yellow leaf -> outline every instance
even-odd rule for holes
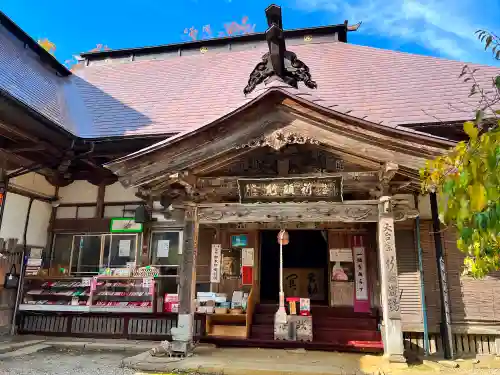
[[[471,139],[476,139],[478,135],[478,130],[473,121],[468,121],[466,122],[465,122],[463,127],[465,132],[470,138]]]
[[[485,188],[482,184],[478,183],[473,184],[475,185],[469,186],[469,193],[471,201],[471,209],[476,212],[480,212],[481,211],[486,207],[487,203],[487,199],[486,190]]]
[[[56,45],[46,38],[43,39],[39,40],[38,41],[38,42],[42,48],[43,48],[48,52],[52,54],[53,54],[56,49]]]

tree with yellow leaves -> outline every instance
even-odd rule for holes
[[[460,142],[449,152],[433,160],[427,162],[425,168],[421,169],[422,184],[425,191],[431,190],[436,192],[440,200],[439,208],[441,221],[458,229],[459,235],[456,246],[467,255],[464,262],[466,273],[476,277],[483,277],[492,271],[500,269],[500,109],[500,75],[492,78],[492,89],[485,90],[479,86],[474,76],[477,70],[464,65],[460,78],[472,83],[470,96],[481,96],[480,107],[476,112],[475,120],[465,122],[463,128],[468,137],[467,141]],[[479,39],[485,43],[486,49],[491,48],[495,59],[500,59],[500,47],[499,38],[494,34],[478,30]]]
[[[53,55],[56,49],[56,45],[46,38],[42,39],[40,39],[38,40],[38,44],[48,52]]]

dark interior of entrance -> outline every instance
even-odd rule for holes
[[[318,230],[289,230],[289,244],[283,246],[284,288],[286,298],[294,291],[301,297],[311,297],[311,303],[318,304],[328,304],[328,255],[327,232]],[[260,232],[261,255],[260,267],[261,271],[261,283],[260,299],[262,303],[278,303],[279,289],[279,264],[280,260],[278,238],[278,230],[264,230]]]

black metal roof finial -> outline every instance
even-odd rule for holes
[[[298,81],[302,81],[308,88],[316,88],[317,84],[313,81],[309,72],[309,68],[301,61],[297,57],[293,52],[286,50],[284,35],[283,31],[281,7],[273,4],[268,7],[265,11],[268,25],[269,26],[265,34],[268,45],[269,51],[262,56],[262,61],[258,63],[250,75],[247,86],[243,89],[245,95],[253,91],[255,87],[269,77],[276,76],[280,78],[286,83],[294,87],[298,88]]]

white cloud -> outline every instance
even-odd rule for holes
[[[486,53],[474,34],[477,29],[485,29],[500,32],[500,22],[495,18],[500,12],[500,3],[496,0],[484,0],[479,3],[472,0],[323,0],[294,0],[296,6],[305,11],[322,11],[331,13],[333,23],[337,23],[341,20],[348,19],[354,23],[361,21],[364,23],[360,32],[388,37],[400,43],[413,42],[433,51],[441,56],[459,60],[480,62],[494,64],[491,54]]]

